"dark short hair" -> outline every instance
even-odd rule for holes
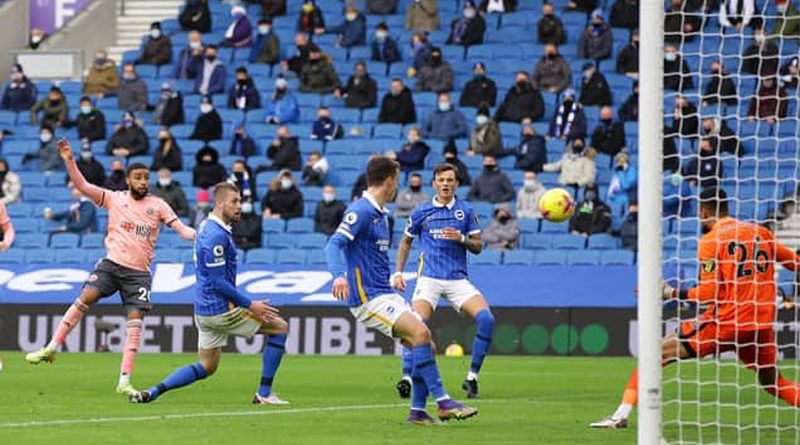
[[[87,96],[82,96],[79,101],[79,103],[86,102],[92,102],[91,98]]]
[[[699,196],[700,206],[705,208],[710,211],[715,213],[719,216],[727,216],[729,211],[727,194],[724,189],[716,187],[706,187],[701,192]]]
[[[398,173],[399,167],[399,163],[384,156],[379,156],[370,160],[367,165],[366,177],[368,186],[377,186],[383,184],[387,178],[395,177]]]
[[[387,24],[385,22],[381,22],[374,27],[377,29],[383,30],[387,30],[389,29]]]
[[[235,72],[237,74],[241,73],[248,74],[248,72],[247,68],[241,66],[237,68]]]
[[[238,195],[240,192],[239,188],[231,182],[223,181],[213,186],[213,195],[214,201],[217,201],[223,193],[230,191],[235,193]]]
[[[456,167],[452,164],[444,162],[436,166],[433,172],[433,179],[435,180],[439,174],[449,171],[452,171],[457,177],[457,171]]]
[[[422,179],[423,177],[423,175],[422,174],[418,172],[415,172],[410,175],[410,178],[418,178]]]
[[[218,46],[213,44],[209,44],[205,46],[205,50],[211,49],[218,50]]]
[[[131,175],[132,171],[139,170],[143,169],[149,171],[149,168],[145,164],[136,162],[132,164],[127,167],[126,173],[126,177]]]

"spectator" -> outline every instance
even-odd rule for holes
[[[712,105],[720,102],[724,104],[733,106],[738,103],[738,97],[735,85],[730,75],[724,67],[718,60],[711,63],[709,72],[710,78],[704,90],[703,95],[702,102],[704,106],[708,105]]]
[[[616,0],[611,8],[610,17],[610,23],[612,27],[633,29],[639,27],[639,4],[638,0]]]
[[[696,106],[682,95],[678,94],[676,97],[673,113],[673,117],[672,128],[676,130],[682,138],[696,139],[699,125],[699,118]]]
[[[634,79],[638,79],[639,67],[639,32],[638,28],[634,28],[631,32],[628,44],[621,49],[617,56],[616,63],[616,72],[620,74],[624,74],[629,77]]]
[[[140,56],[136,63],[139,64],[164,65],[171,63],[172,53],[172,44],[170,38],[162,33],[160,22],[153,22],[150,26],[150,31],[147,40],[142,46]]]
[[[125,112],[123,115],[122,124],[117,126],[114,133],[108,141],[106,148],[106,154],[122,158],[144,155],[149,151],[149,141],[147,135],[141,126],[142,122],[136,119],[135,115],[131,112]]]
[[[396,160],[400,165],[400,170],[403,172],[420,171],[425,169],[425,160],[430,152],[430,148],[426,143],[421,140],[419,128],[412,126],[407,133],[407,142],[403,146],[396,154]]]
[[[25,110],[29,110],[36,102],[37,90],[36,86],[24,73],[21,65],[17,63],[12,66],[11,73],[2,95],[2,100],[0,104],[0,109],[12,111],[19,113]]]
[[[208,45],[205,49],[205,59],[199,72],[195,79],[194,88],[194,94],[210,95],[222,93],[224,92],[226,80],[226,68],[217,58],[218,51],[216,46],[212,45]]]
[[[166,128],[161,128],[157,134],[158,142],[158,146],[154,152],[152,162],[150,168],[151,171],[158,171],[162,169],[167,169],[174,172],[183,170],[182,155],[182,151],[171,132]]]
[[[453,108],[451,102],[449,93],[440,93],[438,96],[438,102],[437,109],[429,113],[422,125],[421,129],[422,137],[449,141],[467,136],[467,129],[465,117],[459,110]]]
[[[481,0],[480,6],[479,8],[481,12],[486,13],[502,13],[515,12],[517,9],[517,0]]]
[[[412,65],[408,68],[407,73],[408,77],[413,77],[426,66],[430,64],[431,53],[433,48],[429,42],[426,34],[418,33],[412,34],[411,43],[412,49],[411,53]]]
[[[377,102],[377,82],[368,74],[366,63],[360,61],[355,63],[355,74],[349,77],[347,84],[344,88],[335,90],[334,94],[336,98],[340,98],[344,97],[346,107],[359,109],[374,108]]]
[[[366,173],[364,172],[357,178],[353,185],[351,189],[351,201],[354,201],[362,197],[363,192],[367,190]]]
[[[212,208],[210,204],[210,195],[208,190],[202,189],[196,193],[195,207],[191,210],[189,220],[189,225],[196,230],[199,230],[201,223],[208,217],[211,212]]]
[[[182,94],[178,91],[174,91],[169,83],[162,84],[160,95],[157,102],[153,108],[153,118],[155,124],[168,127],[174,125],[184,124],[185,118]]]
[[[214,107],[210,97],[205,96],[201,99],[200,108],[201,114],[195,123],[194,129],[189,138],[195,140],[200,140],[206,142],[222,139],[223,128],[222,127],[222,121],[220,116]]]
[[[682,173],[688,180],[693,187],[697,187],[698,185],[702,188],[716,186],[723,174],[723,165],[719,160],[715,152],[712,139],[708,137],[702,137],[699,145],[700,151],[698,155],[692,158],[684,169]]]
[[[588,15],[590,12],[594,11],[597,6],[597,0],[569,0],[565,8],[565,11],[580,11],[584,12]]]
[[[48,220],[57,221],[63,221],[66,223],[54,231],[55,233],[64,232],[75,233],[80,234],[94,232],[97,230],[97,225],[96,208],[93,202],[79,191],[71,181],[68,185],[73,201],[68,211],[57,213],[53,213],[49,207],[44,208],[44,218]]]
[[[104,114],[98,109],[93,106],[89,97],[85,96],[80,99],[79,112],[73,124],[77,127],[79,138],[83,139],[85,138],[92,142],[104,139],[106,138],[106,123]]]
[[[515,157],[514,169],[519,170],[530,171],[538,173],[542,171],[543,165],[547,163],[547,151],[545,138],[537,134],[529,119],[522,121],[522,130],[520,143],[514,153]]]
[[[520,231],[518,222],[513,216],[508,204],[504,204],[496,207],[494,211],[494,218],[491,222],[482,232],[482,237],[486,246],[491,249],[504,251],[518,248]]]
[[[81,139],[81,147],[79,157],[76,161],[76,165],[88,182],[102,188],[106,179],[106,174],[103,165],[94,158],[91,142],[87,139]],[[65,177],[65,181],[69,183],[69,176],[68,173]]]
[[[476,108],[483,104],[493,107],[496,103],[497,93],[496,83],[491,79],[487,77],[485,65],[480,61],[473,66],[473,78],[466,83],[461,92],[459,106],[464,107],[471,107]]]
[[[196,31],[202,33],[207,33],[211,31],[212,27],[212,16],[208,4],[208,0],[187,0],[186,5],[179,15],[178,19],[182,29],[185,31]]]
[[[143,112],[147,110],[148,102],[148,93],[147,86],[144,81],[139,78],[136,72],[134,64],[126,64],[123,68],[122,78],[117,92],[118,102],[118,109],[125,111]]]
[[[322,192],[322,200],[317,203],[315,211],[314,222],[314,231],[330,236],[335,232],[342,220],[346,209],[346,204],[340,200],[336,199],[336,195],[334,187],[330,185],[325,185]]]
[[[287,0],[260,0],[261,8],[261,14],[262,16],[270,19],[277,16],[281,16],[286,15],[287,11]]]
[[[664,28],[665,42],[673,44],[679,44],[685,41],[689,41],[694,40],[696,35],[701,27],[700,15],[695,13],[696,8],[690,2],[681,0],[670,0],[670,7],[665,14]]]
[[[309,59],[309,54],[311,49],[317,46],[310,42],[308,34],[300,32],[295,35],[295,51],[293,56],[287,60],[281,62],[281,66],[284,71],[291,71],[299,76],[303,68],[307,63]]]
[[[471,131],[470,140],[470,145],[467,154],[470,155],[478,154],[483,155],[491,155],[499,158],[503,153],[502,137],[501,136],[499,126],[495,121],[490,118],[489,108],[483,107],[478,110],[476,117],[476,124]]]
[[[94,96],[101,98],[107,95],[115,93],[119,86],[120,81],[116,69],[114,61],[108,58],[106,51],[98,51],[86,77],[83,86],[83,95]]]
[[[632,94],[627,98],[618,111],[618,116],[623,122],[638,121],[638,102],[639,86],[637,80],[632,87]]]
[[[327,159],[323,157],[321,153],[315,150],[311,152],[302,173],[302,178],[304,186],[315,186],[320,187],[324,185],[326,176],[329,169],[329,164]]]
[[[231,7],[230,13],[232,21],[224,33],[224,39],[218,44],[223,47],[228,47],[239,48],[251,45],[253,29],[244,7],[237,5]]]
[[[321,51],[316,47],[312,47],[309,53],[309,59],[303,68],[300,74],[300,91],[309,93],[329,94],[340,87],[340,82],[333,65],[327,55],[323,55]]]
[[[742,31],[745,27],[749,25],[753,19],[755,8],[755,0],[722,0],[720,4],[719,21],[721,26],[727,28],[734,28],[738,31]]]
[[[271,98],[266,105],[266,122],[272,124],[289,124],[298,122],[300,115],[298,104],[293,94],[288,91],[288,83],[285,78],[279,77],[275,82],[275,89]]]
[[[564,26],[562,20],[554,14],[554,7],[552,3],[548,2],[544,2],[542,8],[542,15],[537,24],[538,44],[548,44],[561,45],[567,42],[567,38]]]
[[[264,197],[261,204],[263,218],[281,218],[286,220],[294,218],[299,218],[303,216],[303,211],[304,203],[302,194],[295,184],[291,172],[287,170],[283,170],[271,181],[268,192]]]
[[[458,157],[458,151],[454,142],[448,142],[443,149],[443,156],[446,163],[453,165],[456,169],[456,176],[460,187],[461,186],[471,186],[471,178],[467,166]]]
[[[323,34],[325,31],[325,22],[322,12],[316,5],[314,0],[304,0],[298,20],[297,30],[309,34]]]
[[[517,191],[516,208],[516,212],[519,219],[541,219],[542,215],[539,206],[539,202],[542,196],[546,191],[546,187],[539,181],[535,172],[531,171],[526,171],[524,175],[524,185]]]
[[[469,192],[467,198],[468,201],[483,201],[493,203],[511,202],[514,198],[515,192],[508,176],[501,170],[493,156],[484,156],[483,161],[483,171],[476,179]]]
[[[454,73],[452,68],[448,62],[442,60],[442,51],[438,48],[433,48],[431,52],[430,63],[419,71],[415,88],[416,91],[427,91],[439,93],[452,91],[454,83]]]
[[[604,75],[597,69],[595,64],[588,62],[582,66],[582,74],[581,93],[579,101],[583,106],[604,106],[611,105],[612,101],[612,97],[609,85]]]
[[[63,92],[57,87],[53,86],[50,89],[47,97],[39,101],[32,106],[30,110],[30,119],[32,125],[46,125],[54,127],[64,127],[68,125],[69,121],[69,107]],[[38,112],[42,112],[41,121]]]
[[[273,32],[272,19],[268,16],[264,17],[258,23],[256,36],[251,47],[249,59],[250,63],[261,63],[273,65],[280,61],[280,41],[277,35]]]
[[[366,45],[366,18],[358,9],[355,5],[350,4],[346,8],[345,19],[342,23],[335,27],[331,28],[328,32],[339,35],[337,36],[337,47],[350,48],[356,46],[361,46]]]
[[[635,199],[638,185],[638,171],[635,165],[631,165],[628,153],[623,151],[614,156],[614,170],[609,185],[607,193],[607,200],[614,210],[619,209],[624,211],[631,199]]]
[[[228,95],[228,108],[233,109],[237,109],[247,111],[261,108],[260,95],[255,85],[246,68],[240,66],[236,71],[236,83],[229,88]]]
[[[451,23],[451,29],[446,44],[468,46],[482,44],[484,39],[484,34],[486,30],[486,23],[471,0],[467,0],[464,4],[462,13],[463,17],[454,19]]]
[[[371,44],[371,61],[382,62],[390,64],[401,60],[401,54],[397,43],[393,38],[389,36],[389,31],[388,26],[384,21],[375,26],[375,38]]]
[[[395,204],[395,217],[398,219],[406,219],[414,208],[423,203],[430,201],[431,197],[422,189],[423,181],[422,175],[418,173],[412,173],[409,178],[409,186],[406,190],[398,192]]]
[[[410,31],[419,32],[429,32],[439,30],[440,20],[438,9],[437,0],[416,0],[408,5],[405,21],[405,29]]]
[[[111,174],[106,178],[104,188],[114,191],[127,191],[129,187],[128,186],[126,180],[125,168],[121,160],[116,159],[110,164]]]
[[[366,14],[373,14],[392,15],[397,12],[397,0],[366,0]]]
[[[611,156],[615,156],[621,151],[625,149],[626,141],[624,123],[613,118],[613,109],[609,106],[603,106],[600,111],[600,121],[593,131],[590,146],[594,151]]]
[[[675,141],[674,130],[665,127],[662,145],[663,155],[662,168],[664,172],[668,172],[675,173],[679,171],[680,167],[680,157],[677,152]]]
[[[344,132],[341,126],[334,121],[331,117],[330,109],[324,105],[318,108],[317,119],[313,124],[310,139],[315,140],[329,141],[342,138],[344,136]]]
[[[241,214],[239,220],[234,222],[231,226],[231,234],[237,248],[246,251],[250,249],[262,247],[262,228],[261,217],[254,212],[253,200],[243,200],[241,206]]]
[[[564,91],[562,103],[558,107],[551,120],[547,138],[553,138],[568,141],[577,138],[581,138],[585,137],[587,129],[587,123],[585,114],[581,103],[575,100],[574,92],[571,88]]]
[[[602,10],[596,9],[591,14],[590,24],[581,35],[578,42],[578,58],[600,60],[610,58],[612,53],[613,45],[613,37],[611,28],[603,21],[603,15]]]
[[[800,77],[800,56],[794,56],[785,63],[781,68],[779,73],[781,82],[784,88],[798,88],[798,80]]]
[[[63,171],[65,168],[64,163],[60,160],[60,156],[54,140],[54,132],[51,126],[44,124],[40,130],[40,142],[38,148],[25,154],[22,160],[23,166],[32,160],[38,160],[38,167],[39,171]]]
[[[177,216],[182,217],[188,216],[189,212],[189,205],[184,191],[179,182],[172,179],[172,172],[167,168],[160,168],[158,172],[157,184],[152,188],[151,193],[155,196],[160,198],[165,201],[176,214]]]
[[[21,181],[18,175],[10,170],[10,167],[7,160],[3,158],[0,158],[0,203],[6,206],[19,201],[21,193],[22,185]]]
[[[243,160],[237,160],[232,163],[231,168],[232,173],[228,181],[234,183],[239,190],[242,202],[247,202],[254,203],[258,198],[256,184],[254,177],[250,169]]]
[[[255,141],[248,135],[244,124],[240,123],[236,127],[229,151],[229,155],[234,156],[239,156],[245,158],[245,159],[256,154],[256,148]]]
[[[564,154],[560,160],[553,163],[548,163],[543,166],[543,171],[548,172],[560,172],[558,182],[563,185],[576,188],[585,186],[595,184],[596,180],[596,166],[593,158],[587,155],[584,144],[583,138],[576,138],[566,145]]]
[[[188,45],[180,51],[172,73],[172,77],[179,80],[188,79],[195,79],[202,73],[205,50],[204,46],[201,40],[201,34],[195,30],[188,33]]]
[[[753,121],[757,119],[761,119],[766,120],[769,124],[773,124],[779,119],[787,117],[788,99],[784,89],[778,85],[775,76],[761,78],[759,87],[755,97],[751,97],[748,109],[748,120]]]
[[[34,27],[29,34],[29,40],[28,49],[34,51],[38,49],[40,45],[47,36],[42,29],[38,27]]]
[[[800,12],[790,0],[776,0],[775,4],[778,14],[773,24],[772,35],[795,39],[800,38]]]
[[[219,154],[217,150],[207,144],[199,150],[196,155],[196,164],[193,170],[193,181],[192,185],[195,187],[206,188],[212,187],[226,179],[226,170],[219,162]]]
[[[389,92],[384,95],[381,106],[378,119],[378,123],[398,123],[403,125],[413,123],[417,121],[415,105],[413,99],[411,90],[404,85],[402,79],[393,77]]]
[[[743,155],[743,149],[740,140],[724,120],[718,117],[705,117],[702,122],[703,132],[703,136],[711,138],[712,146],[718,151],[726,152],[738,156]]]
[[[536,121],[543,118],[545,109],[543,99],[539,91],[533,88],[526,72],[521,71],[516,73],[516,78],[515,85],[509,88],[503,101],[497,110],[494,119],[498,122],[511,122],[518,123],[527,118]]]
[[[574,213],[569,222],[569,231],[573,234],[587,237],[594,234],[603,233],[607,233],[611,227],[612,221],[612,215],[611,210],[606,203],[600,200],[598,194],[598,190],[596,185],[587,185],[584,190],[583,200],[579,202]]]
[[[774,41],[766,38],[765,30],[762,26],[753,31],[751,44],[744,50],[740,67],[741,72],[744,73],[762,76],[769,76],[777,73],[780,59],[780,50]]]
[[[261,171],[276,171],[283,170],[300,171],[302,167],[301,155],[298,138],[291,135],[289,129],[282,125],[278,130],[277,136],[270,145],[267,151],[267,158],[273,161],[271,165],[267,167],[259,167],[257,173]]]
[[[572,74],[570,66],[566,59],[559,53],[555,44],[547,44],[545,47],[545,54],[539,61],[536,66],[533,74],[532,83],[534,89],[554,93],[559,93],[570,87],[572,83]]]
[[[678,52],[675,46],[671,45],[665,46],[664,60],[664,88],[680,92],[686,89],[694,89],[693,77],[691,73],[691,69]]]
[[[627,250],[636,251],[638,242],[638,203],[633,199],[628,205],[627,212],[624,219],[615,235],[619,236],[621,240],[621,248]]]

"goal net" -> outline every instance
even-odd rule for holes
[[[731,216],[770,228],[778,241],[797,251],[800,246],[800,207],[798,203],[800,168],[798,105],[798,81],[800,74],[800,1],[795,4],[756,0],[752,14],[721,13],[719,3],[706,10],[702,1],[666,2],[664,34],[664,152],[662,252],[665,278],[676,287],[688,290],[697,284],[701,270],[717,265],[698,263],[698,243],[704,232],[698,214],[700,190],[708,186],[719,186],[728,194]],[[672,444],[800,444],[800,410],[764,391],[757,374],[738,360],[735,352],[716,353],[697,360],[682,360],[662,369],[662,415],[663,441]],[[798,313],[793,302],[798,296],[795,273],[775,266],[776,285],[774,326],[780,373],[789,381],[800,381]],[[679,332],[681,324],[695,322],[695,327],[709,306],[685,301],[667,303],[663,308],[664,333]],[[742,260],[738,265],[741,275],[761,273],[756,253],[734,246],[731,254]],[[720,2],[747,11],[750,0]],[[732,342],[746,344],[746,339]]]

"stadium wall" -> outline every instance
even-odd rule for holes
[[[11,1],[0,4],[0,66],[5,68],[4,77],[13,62],[13,51],[23,48],[27,45],[28,33],[28,1]]]
[[[46,40],[42,47],[47,50],[79,50],[83,52],[83,67],[89,67],[93,60],[95,51],[109,47],[115,43],[117,22],[117,1],[104,0],[93,2],[84,10],[55,34]]]

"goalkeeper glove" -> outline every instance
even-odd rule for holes
[[[666,282],[662,282],[662,299],[665,300],[669,300],[673,299],[677,297],[677,289],[673,287],[668,283],[665,281]]]

